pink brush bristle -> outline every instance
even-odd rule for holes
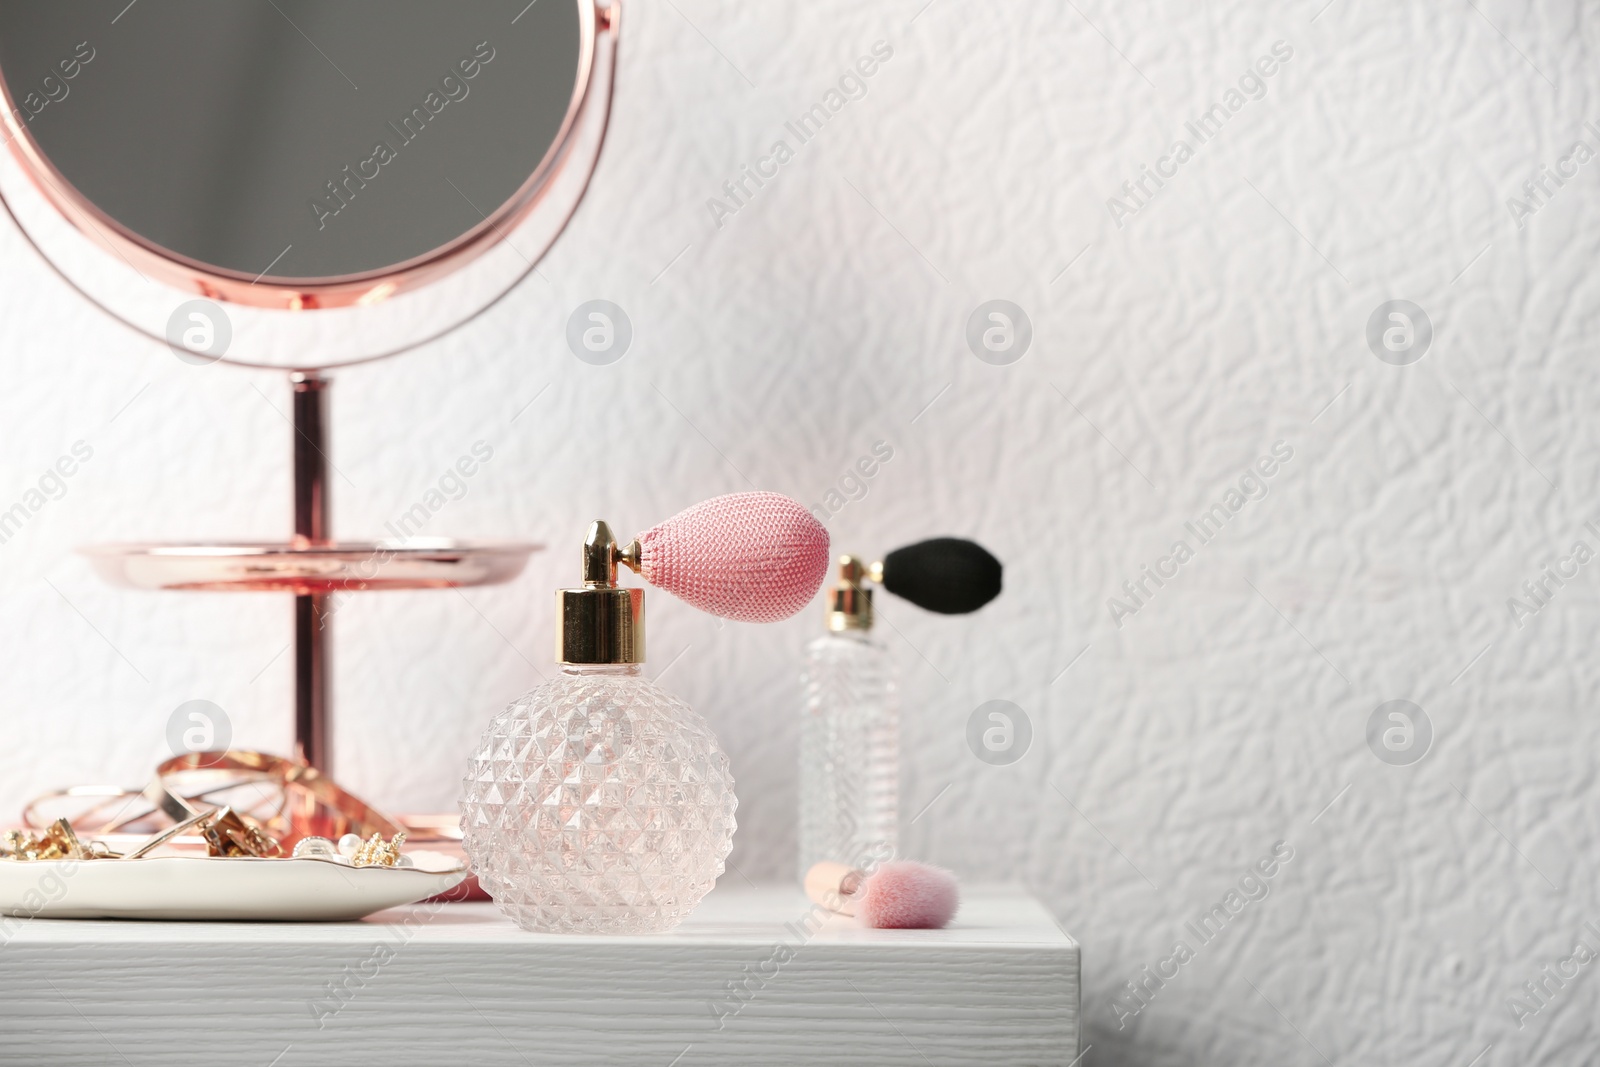
[[[949,870],[914,861],[902,860],[885,862],[867,878],[856,895],[856,913],[859,922],[865,926],[884,929],[937,929],[946,926],[954,916],[959,906],[959,892],[955,876]]]
[[[765,491],[723,495],[697,504],[639,535],[641,575],[646,581],[707,612],[737,621],[770,622],[789,618],[811,601],[830,567],[828,530],[801,504],[785,496]]]

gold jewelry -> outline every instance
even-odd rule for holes
[[[281,855],[281,849],[277,841],[261,831],[259,827],[247,823],[229,806],[216,811],[204,827],[202,834],[207,842],[209,855],[216,857],[267,857]]]
[[[85,858],[116,857],[107,845],[93,838],[108,834],[152,833],[126,857],[136,859],[173,840],[185,830],[204,834],[211,855],[283,855],[282,843],[314,836],[336,840],[345,834],[401,835],[406,827],[338,786],[322,772],[299,761],[250,751],[233,750],[223,753],[187,753],[162,762],[152,783],[141,791],[104,786],[80,786],[38,796],[23,809],[23,830],[0,833],[0,859],[65,858],[74,853]],[[447,826],[424,825],[411,828],[428,839],[460,838],[453,816]],[[60,801],[72,801],[75,812],[47,824],[47,806]],[[214,811],[226,802],[232,821],[213,820]]]
[[[403,831],[395,834],[390,841],[385,842],[380,834],[376,833],[360,844],[350,858],[351,865],[355,867],[377,866],[394,867],[400,858],[399,846],[405,841],[406,836]]]
[[[209,820],[213,812],[208,812],[194,814],[151,836],[128,853],[124,858],[137,859],[151,852],[182,834]]]
[[[221,791],[223,787],[257,782],[280,791],[280,814],[268,822],[272,831],[290,840],[312,835],[336,839],[345,832],[394,834],[403,828],[393,819],[341,788],[320,770],[298,761],[246,750],[230,750],[226,752],[188,753],[166,760],[157,767],[157,778],[164,791],[194,800],[200,793]]]
[[[393,835],[406,827],[341,787],[320,771],[296,760],[237,749],[226,752],[187,752],[155,767],[155,779],[143,790],[119,789],[110,785],[79,785],[33,798],[22,811],[22,827],[30,833],[26,841],[0,841],[0,857],[13,856],[17,846],[42,841],[54,812],[45,809],[70,801],[69,824],[86,838],[112,833],[158,832],[167,821],[185,823],[224,804],[245,812],[268,835],[292,842],[304,837],[339,838],[344,833]],[[442,835],[460,839],[452,824]],[[439,831],[423,826],[425,836]]]
[[[4,844],[0,848],[0,855],[17,860],[46,860],[112,858],[116,856],[101,842],[93,842],[87,847],[81,842],[66,819],[62,818],[56,820],[37,837],[20,830],[7,831],[4,835]]]

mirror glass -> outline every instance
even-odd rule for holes
[[[410,267],[488,237],[516,212],[554,162],[583,92],[593,11],[580,0],[53,0],[3,0],[0,4],[0,76],[23,151],[38,153],[29,170],[52,199],[68,198],[115,237],[211,276],[283,284],[373,276]]]

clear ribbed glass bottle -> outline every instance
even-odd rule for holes
[[[837,601],[829,613],[830,631],[807,645],[802,678],[804,704],[801,737],[800,795],[800,878],[815,862],[835,861],[859,868],[883,859],[898,849],[898,712],[893,664],[884,645],[870,635],[870,594],[855,586],[853,603],[841,611]]]

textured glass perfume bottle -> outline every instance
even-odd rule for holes
[[[833,861],[860,868],[894,853],[898,846],[898,712],[893,664],[884,646],[871,635],[871,591],[861,588],[862,567],[852,556],[840,559],[840,580],[830,595],[827,617],[829,632],[807,645],[802,681],[804,702],[801,736],[800,793],[800,876],[818,862]]]
[[[637,933],[665,931],[681,922],[713,886],[731,849],[736,801],[727,759],[703,717],[639,674],[643,655],[643,590],[615,586],[617,547],[605,523],[595,523],[584,546],[584,588],[558,590],[558,650],[562,673],[514,702],[491,722],[467,769],[462,800],[463,843],[472,868],[502,911],[525,929],[544,932]]]

